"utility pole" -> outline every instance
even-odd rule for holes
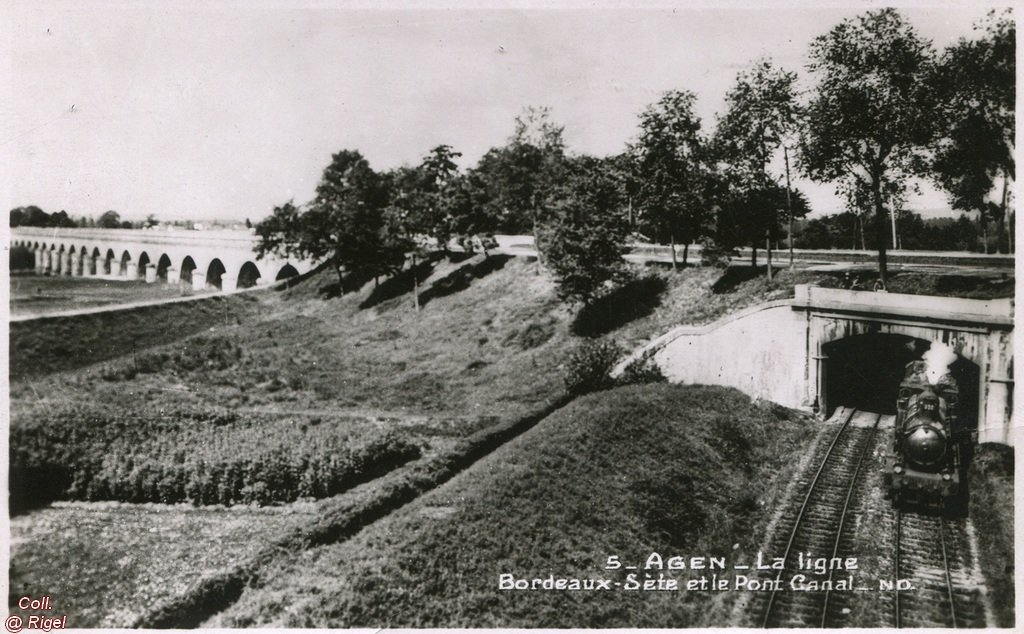
[[[890,204],[891,210],[890,210],[892,233],[892,247],[894,250],[898,249],[897,239],[896,216],[896,208],[894,203],[892,197],[890,197]]]
[[[786,198],[788,221],[788,235],[789,257],[789,267],[792,271],[794,267],[793,234],[793,216],[791,198],[791,193],[790,174],[788,156],[788,148],[783,144],[786,176]]]

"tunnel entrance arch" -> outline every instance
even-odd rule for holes
[[[831,341],[822,345],[825,369],[824,392],[825,415],[830,416],[836,408],[842,405],[884,414],[895,414],[898,391],[908,363],[923,358],[933,347],[942,346],[941,342],[895,333],[878,332],[856,335]],[[980,369],[978,364],[954,351],[955,357],[949,365],[941,364],[936,369],[953,377],[959,389],[959,415],[963,426],[976,431],[980,414]]]

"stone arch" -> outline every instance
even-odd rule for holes
[[[131,267],[132,257],[128,250],[125,250],[122,255],[120,259],[120,264],[118,274],[120,276],[125,277],[129,276],[130,271]]]
[[[174,280],[168,280],[168,269],[172,267],[172,261],[166,253],[162,253],[157,263],[157,278],[166,281],[174,282]]]
[[[87,275],[91,273],[91,268],[89,260],[89,254],[88,249],[85,245],[81,245],[78,250],[77,254],[77,258],[73,263],[74,268],[73,273],[76,275]]]
[[[102,274],[102,269],[101,254],[98,247],[94,247],[91,252],[87,255],[86,266],[87,271],[92,275],[95,276]]]
[[[114,252],[112,248],[108,248],[104,257],[103,268],[103,274],[109,275],[113,273],[114,262],[116,257]]]
[[[191,256],[184,256],[180,269],[180,280],[191,285],[193,272],[197,267],[197,266],[194,260]]]
[[[277,281],[293,277],[298,275],[298,272],[296,268],[290,264],[285,263],[278,272],[274,280]]]
[[[65,244],[60,244],[58,249],[54,253],[54,261],[52,267],[52,271],[54,275],[67,274]]]
[[[137,277],[143,279],[147,278],[146,277],[147,266],[150,264],[150,258],[147,252],[142,251],[139,256],[138,260],[137,269]]]
[[[251,261],[246,261],[241,267],[238,274],[237,283],[237,288],[249,288],[255,286],[261,274],[257,266]]]
[[[206,278],[206,285],[212,287],[219,289],[222,288],[222,277],[227,270],[219,258],[214,258],[207,267]]]

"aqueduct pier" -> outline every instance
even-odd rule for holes
[[[905,365],[939,343],[956,354],[947,371],[960,383],[960,404],[971,425],[976,425],[978,441],[1017,445],[1019,435],[1013,424],[1013,299],[980,300],[832,289],[798,285],[794,298],[762,303],[703,326],[679,326],[649,343],[619,365],[619,371],[634,358],[652,358],[670,381],[732,386],[752,396],[827,416],[840,404],[892,413]]]
[[[26,248],[33,254],[36,274],[146,280],[150,283],[158,282],[190,284],[194,290],[217,288],[227,291],[272,283],[276,280],[307,272],[313,268],[313,262],[283,259],[271,256],[256,259],[255,248],[258,238],[250,233],[238,231],[141,230],[18,227],[10,229],[10,245]]]

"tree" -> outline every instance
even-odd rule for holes
[[[818,181],[839,182],[843,191],[867,195],[873,211],[878,250],[879,276],[883,286],[887,283],[886,245],[887,223],[885,203],[890,197],[903,195],[910,177],[924,172],[925,149],[936,136],[934,93],[927,85],[933,64],[933,53],[929,43],[921,38],[895,9],[881,9],[844,21],[825,34],[815,39],[810,48],[810,69],[817,80],[814,96],[806,111],[800,150],[800,166],[809,177]]]
[[[415,311],[420,309],[419,296],[419,283],[417,271],[417,258],[426,255],[430,248],[426,242],[435,221],[429,193],[424,186],[426,180],[423,169],[405,166],[387,173],[389,199],[384,214],[383,239],[379,251],[382,265],[401,254],[400,260],[403,265],[407,253],[411,259],[411,271],[413,282],[413,299]]]
[[[503,231],[510,233],[532,232],[542,219],[555,187],[561,180],[566,158],[562,127],[550,122],[550,109],[529,107],[515,120],[515,129],[505,146],[490,149],[480,160],[473,172],[480,183],[484,185],[488,207],[487,213],[497,218],[497,226]]]
[[[1011,12],[998,15],[990,14],[983,38],[970,41],[963,38],[945,51],[932,78],[932,85],[941,99],[945,134],[938,144],[933,164],[933,179],[948,193],[950,204],[956,209],[979,212],[982,228],[986,227],[988,217],[994,217],[997,222],[997,245],[1002,245],[1005,231],[1009,182],[1014,179],[1015,89],[1015,25]],[[987,199],[1001,183],[1000,204],[989,203]]]
[[[705,144],[700,132],[701,123],[694,111],[695,95],[687,91],[669,91],[640,115],[640,138],[631,148],[634,158],[636,180],[639,184],[636,199],[643,227],[658,241],[668,240],[672,246],[672,267],[677,267],[675,247],[678,240],[684,243],[683,265],[686,265],[689,244],[698,239],[706,232],[707,209],[708,171],[705,161]]]
[[[569,162],[566,182],[560,187],[552,203],[551,213],[538,228],[537,244],[557,282],[557,293],[562,300],[582,302],[586,306],[602,294],[608,282],[623,279],[626,273],[622,257],[628,229],[627,223],[622,213],[623,201],[619,185],[609,166],[602,160],[589,157],[579,157]]]
[[[341,285],[343,269],[350,272],[376,274],[388,259],[381,256],[385,249],[383,212],[387,199],[385,184],[358,151],[344,150],[333,155],[331,164],[326,168],[316,190],[316,198],[300,209],[291,202],[274,209],[271,216],[257,224],[256,232],[260,239],[257,248],[258,258],[269,253],[315,260],[328,259],[334,267]]]
[[[748,189],[740,188],[733,188],[720,204],[717,213],[714,241],[720,246],[729,249],[743,245],[755,246],[769,234],[773,240],[778,237],[779,219],[788,220],[786,208],[788,203],[795,218],[805,217],[810,211],[809,204],[805,196],[798,190],[791,190],[788,201],[786,189],[774,183],[766,188],[757,187]],[[774,209],[773,213],[764,213],[770,209]]]
[[[471,171],[467,173],[459,175],[452,184],[449,200],[451,219],[451,230],[463,248],[470,253],[474,252],[478,243],[486,257],[487,245],[497,228],[497,218],[491,211],[492,207],[488,203],[486,186],[478,173]]]
[[[442,250],[447,251],[447,246],[453,235],[453,211],[459,176],[459,167],[454,161],[462,155],[447,145],[438,145],[423,160],[417,171],[417,190],[415,194],[419,199],[418,205],[420,217],[416,219],[417,230],[433,238]]]
[[[780,201],[777,197],[778,184],[775,178],[769,171],[769,165],[777,151],[791,133],[796,119],[795,88],[796,74],[775,67],[769,58],[756,61],[751,69],[739,72],[735,84],[726,95],[726,111],[718,120],[714,142],[715,151],[727,165],[738,192],[737,198],[746,205],[746,211],[756,225],[756,230],[747,234],[752,248],[752,264],[756,266],[757,243],[767,240],[768,258],[768,276],[771,280],[771,242],[777,238],[779,210],[789,208],[785,197]]]
[[[49,226],[50,215],[37,206],[33,205],[25,207],[18,207],[11,210],[9,220],[11,227],[24,226],[29,226],[44,227]]]
[[[63,227],[72,228],[77,227],[77,223],[69,216],[65,210],[61,210],[50,215],[49,222],[49,226],[54,227]]]

